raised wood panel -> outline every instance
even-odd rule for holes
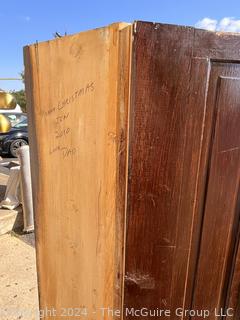
[[[218,90],[218,77],[239,78],[239,65],[230,62],[239,59],[239,37],[233,35],[219,34],[188,28],[153,23],[137,22],[134,26],[129,145],[129,165],[126,231],[126,262],[124,307],[139,309],[143,306],[150,309],[158,308],[171,309],[171,319],[179,319],[175,314],[175,309],[180,307],[188,309],[193,307],[193,299],[196,293],[196,274],[200,257],[199,249],[202,238],[202,227],[209,174],[208,168],[212,150],[212,139],[216,122],[216,97]],[[225,221],[220,219],[216,230],[222,233],[226,225],[226,235],[222,235],[221,247],[222,253],[221,257],[225,262],[222,270],[214,268],[218,275],[213,281],[221,278],[225,299],[228,276],[223,270],[231,265],[232,261],[233,240],[236,235],[232,229],[237,213],[233,212]],[[213,260],[209,255],[207,263],[200,273],[205,277]],[[202,300],[198,306],[204,309],[205,293],[202,286],[200,296]],[[238,176],[237,171],[231,174],[235,177],[235,182],[230,181],[229,191],[233,183],[237,184]],[[228,94],[234,99],[239,98],[233,89]],[[210,292],[211,296],[220,294],[218,288]],[[239,164],[235,158],[235,169],[239,170]],[[212,244],[206,240],[206,251]],[[214,305],[217,299],[213,298],[209,304]],[[233,198],[233,208],[237,199]],[[237,189],[233,193],[236,198]],[[219,188],[214,183],[214,189]]]
[[[126,128],[127,124],[130,36],[131,27],[126,24],[115,24],[108,27],[25,47],[26,78],[30,132],[31,155],[34,191],[34,204],[36,221],[37,257],[40,297],[40,309],[56,307],[58,313],[56,319],[61,318],[62,308],[87,308],[88,319],[96,318],[101,320],[100,308],[105,306],[121,308],[122,267],[123,223],[125,199],[125,187],[121,185],[124,181],[126,154]]]
[[[239,242],[240,232],[240,227],[238,230],[238,235],[236,238],[235,247],[235,251],[234,262],[232,266],[232,270],[231,279],[228,290],[228,295],[227,300],[226,307],[234,310],[235,316],[234,315],[234,320],[238,320],[240,317],[240,246]],[[229,316],[226,318],[229,320],[233,317]]]
[[[210,319],[217,319],[215,312],[225,307],[226,291],[230,277],[231,267],[233,260],[233,251],[232,234],[234,224],[237,224],[239,212],[236,212],[236,205],[238,197],[240,172],[240,132],[239,128],[240,114],[240,78],[219,77],[216,84],[217,90],[216,101],[214,111],[216,117],[212,145],[206,199],[201,239],[201,246],[198,260],[198,264],[194,292],[193,308],[197,310],[203,307],[211,312]],[[227,63],[225,66],[225,74],[228,69]],[[236,69],[240,70],[236,65]]]

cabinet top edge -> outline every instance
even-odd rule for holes
[[[240,32],[234,32],[218,31],[214,31],[198,28],[191,26],[186,25],[174,24],[158,22],[139,20],[135,20],[133,23],[135,31],[139,29],[138,28],[144,27],[157,30],[158,29],[169,29],[169,31],[173,31],[177,29],[180,30],[190,31],[207,35],[210,35],[222,37],[240,37]]]
[[[133,32],[137,33],[145,29],[145,31],[165,31],[170,32],[179,31],[177,32],[184,31],[187,33],[195,34],[195,36],[200,37],[209,37],[222,38],[226,40],[240,39],[240,33],[233,32],[213,31],[196,28],[192,26],[172,24],[157,22],[146,21],[140,20],[136,20],[132,23],[124,22],[116,22],[103,27],[96,28],[78,32],[73,34],[60,36],[59,38],[43,41],[37,41],[32,44],[28,44],[23,48],[29,47],[33,47],[40,44],[46,44],[60,41],[63,39],[89,34],[95,32],[103,32],[109,30],[113,30],[120,31],[124,29],[129,27],[133,27]]]
[[[37,39],[35,43],[27,44],[24,47],[24,49],[28,47],[34,47],[37,45],[43,45],[51,43],[60,41],[64,39],[67,39],[75,37],[81,35],[86,35],[95,32],[103,32],[109,30],[113,30],[120,31],[124,29],[124,28],[131,27],[132,25],[132,23],[122,22],[115,22],[106,26],[85,30],[75,33],[67,35],[64,35],[50,40],[38,41]]]

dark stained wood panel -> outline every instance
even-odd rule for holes
[[[208,169],[211,157],[212,143],[212,138],[214,133],[216,121],[216,99],[218,94],[219,80],[222,77],[226,77],[235,78],[240,76],[240,64],[228,63],[213,61],[211,62],[209,58],[209,73],[207,89],[205,97],[206,101],[206,112],[205,116],[202,148],[198,180],[197,182],[196,207],[194,213],[194,219],[191,243],[191,250],[189,264],[189,268],[186,291],[185,304],[185,308],[191,308],[192,304],[193,284],[195,277],[196,268],[198,263],[198,254],[199,256],[198,246],[200,246],[202,227],[203,215],[204,211],[207,186],[207,179],[209,174]],[[236,228],[234,228],[233,243],[236,239]],[[196,73],[196,78],[199,78],[199,73]],[[236,210],[236,220],[237,218],[237,208]],[[234,261],[230,261],[230,263],[234,263]],[[201,81],[200,77],[198,81]],[[208,272],[207,268],[206,272]]]
[[[170,309],[172,314],[171,319],[180,319],[174,315],[176,307],[191,308],[196,288],[196,274],[201,254],[203,223],[206,195],[209,178],[209,168],[216,122],[216,98],[219,91],[219,78],[225,83],[225,78],[240,78],[240,66],[232,61],[238,60],[239,37],[232,35],[218,34],[190,28],[141,22],[137,22],[134,27],[130,120],[129,147],[129,165],[126,231],[126,249],[124,307],[138,309],[144,307],[151,309],[157,308]],[[223,239],[221,243],[226,268],[230,271],[233,255],[233,241],[236,235],[231,228],[237,214],[235,210],[229,219],[226,233],[229,237],[227,246]],[[220,273],[225,299],[227,288],[227,277]],[[220,223],[217,228],[223,233],[224,226]],[[233,100],[234,88],[229,94]],[[204,266],[204,272],[208,272],[208,266]],[[211,267],[211,258],[208,263]],[[236,198],[237,188],[234,192]]]
[[[193,55],[217,60],[232,61],[239,61],[240,53],[240,37],[235,34],[220,32],[214,33],[216,32],[207,31],[198,29],[194,29]]]
[[[204,218],[200,252],[194,294],[193,309],[201,309],[203,306],[211,312],[210,319],[217,319],[215,309],[219,310],[224,307],[226,286],[230,276],[230,270],[233,254],[231,241],[233,226],[238,220],[236,217],[236,204],[238,196],[240,172],[240,109],[240,78],[219,77],[217,85],[217,92],[215,109],[216,119],[216,123],[212,145],[206,201],[204,213]],[[226,63],[225,68],[229,69]],[[239,70],[238,66],[235,67]]]
[[[134,36],[133,52],[134,56],[132,75],[133,90],[132,95],[132,105],[130,119],[130,144],[126,250],[125,301],[125,307],[132,306],[136,308],[143,306],[152,307],[173,308],[184,305],[185,291],[192,229],[193,213],[195,205],[196,183],[199,167],[205,109],[205,96],[209,64],[206,59],[191,59],[193,35],[190,28],[178,27],[169,28],[139,23]],[[199,85],[199,78],[202,80]],[[193,90],[194,95],[190,94]]]
[[[235,315],[234,320],[238,320],[240,317],[240,246],[239,242],[240,232],[240,227],[238,230],[238,235],[236,239],[235,248],[235,256],[234,263],[232,266],[232,271],[231,280],[229,286],[228,298],[227,300],[226,307],[234,310]],[[227,320],[233,320],[233,319],[230,315],[229,317],[228,315]]]

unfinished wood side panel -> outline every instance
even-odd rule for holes
[[[126,123],[128,95],[130,28],[127,24],[115,24],[108,27],[25,47],[26,82],[30,125],[30,141],[34,191],[34,205],[36,224],[37,263],[39,276],[40,308],[57,308],[57,320],[64,312],[64,308],[86,308],[88,313],[87,319],[102,319],[99,309],[107,306],[121,308],[121,284],[122,264],[118,261],[122,259],[122,234],[124,199],[125,195],[122,190],[119,194],[124,177],[120,180],[119,173],[124,171],[126,151]]]
[[[127,161],[128,153],[129,109],[130,84],[132,37],[132,25],[119,30],[119,47],[118,70],[118,92],[117,96],[118,100],[117,117],[118,121],[117,126],[118,138],[117,161],[117,169],[118,167],[116,178],[117,187],[116,192],[116,232],[115,236],[117,241],[116,246],[116,257],[115,257],[118,270],[116,274],[115,291],[115,300],[113,304],[116,310],[122,310],[124,291],[123,284],[125,264],[124,266],[125,256],[125,225],[126,219],[125,215],[126,203],[126,191],[128,168],[128,163]]]

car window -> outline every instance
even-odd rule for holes
[[[26,119],[27,119],[26,115],[24,114],[20,114],[22,113],[17,114],[5,113],[5,117],[6,116],[8,117],[10,121],[12,126],[14,126]]]
[[[17,129],[27,127],[28,123],[27,122],[27,118],[26,118],[12,127],[17,128],[19,128]]]

